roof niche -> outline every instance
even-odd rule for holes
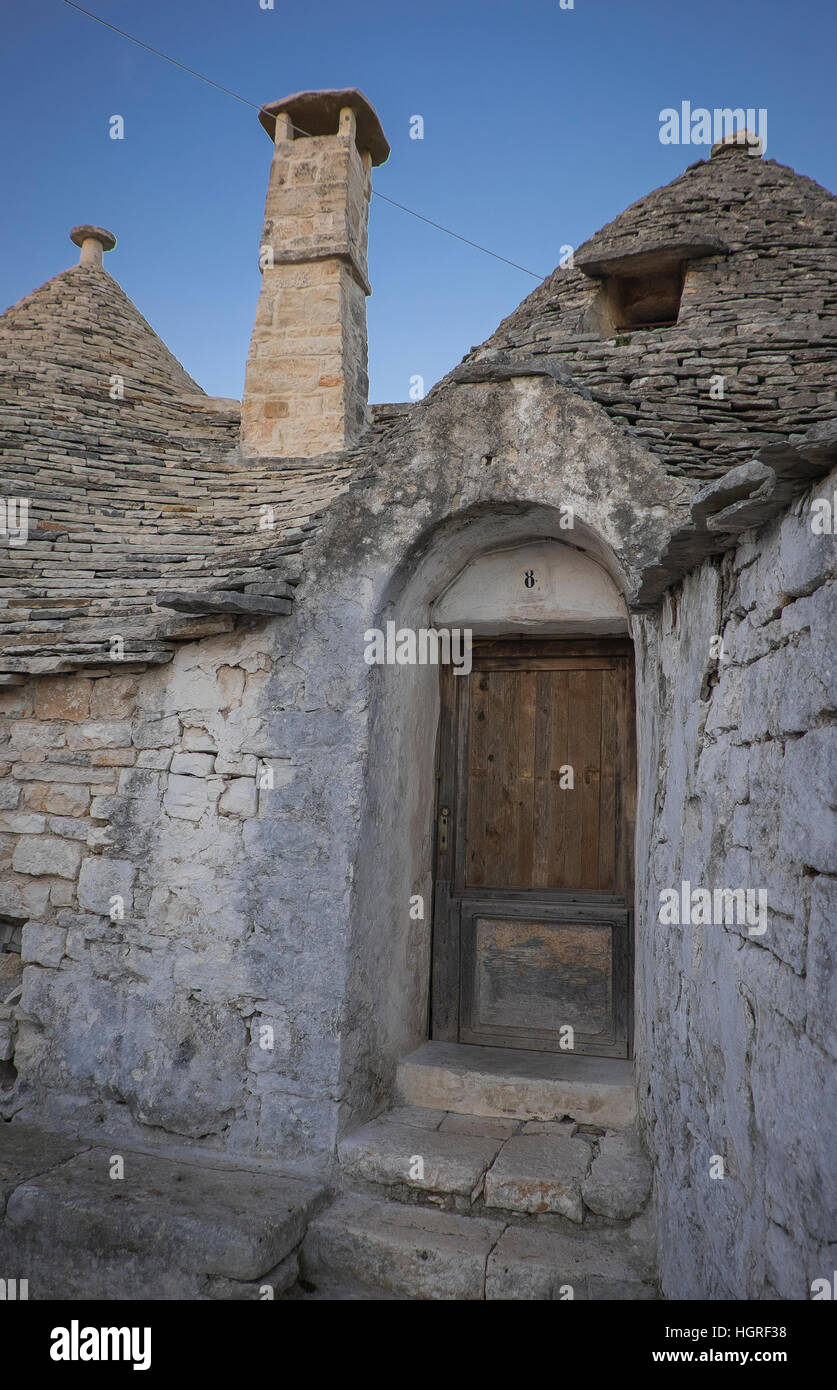
[[[610,337],[619,331],[673,326],[677,322],[687,266],[691,261],[704,257],[725,254],[729,248],[716,237],[694,238],[669,241],[638,247],[628,253],[622,249],[582,253],[576,259],[577,266],[587,275],[602,280],[602,293],[596,306],[597,325],[603,337]]]

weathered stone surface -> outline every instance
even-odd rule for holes
[[[258,792],[253,778],[242,777],[231,780],[219,799],[218,807],[220,814],[237,816],[245,818],[256,815],[258,808]]]
[[[786,746],[782,774],[780,830],[785,851],[802,862],[822,871],[833,871],[835,867],[835,846],[837,842],[837,728],[832,727],[813,730],[800,739]]]
[[[503,1140],[509,1138],[518,1128],[518,1121],[486,1116],[476,1116],[451,1113],[445,1115],[439,1128],[441,1133],[451,1133]]]
[[[82,1251],[111,1256],[124,1252],[153,1256],[158,1265],[245,1281],[257,1279],[280,1263],[300,1241],[308,1218],[320,1199],[319,1190],[311,1184],[244,1170],[183,1163],[156,1156],[125,1152],[125,1178],[117,1181],[109,1176],[110,1149],[93,1148],[45,1174],[24,1179],[7,1198],[6,1221],[21,1240],[47,1236],[54,1247],[83,1260]]]
[[[422,1190],[460,1195],[472,1199],[479,1193],[486,1170],[500,1149],[501,1139],[426,1129],[414,1129],[406,1125],[375,1121],[340,1142],[338,1152],[342,1168],[347,1177],[385,1185],[403,1185]]]
[[[835,866],[831,739],[833,664],[824,634],[832,629],[829,571],[833,566],[810,529],[807,503],[738,547],[725,567],[709,562],[684,582],[673,621],[670,607],[638,627],[641,678],[637,692],[640,745],[654,770],[638,809],[638,861],[648,865],[637,913],[638,1081],[654,1162],[663,1291],[671,1298],[806,1298],[811,1278],[828,1260],[822,1202],[828,1189],[821,1100],[833,1045],[829,999],[832,972],[822,922],[834,914],[821,903]],[[755,938],[737,924],[659,926],[660,890],[682,883],[762,889],[767,897],[766,930]],[[734,1181],[712,1181],[707,1168],[712,1154],[721,1156]],[[712,639],[723,633],[726,658],[710,659]]]
[[[72,816],[81,816],[86,812],[91,800],[90,790],[85,786],[70,784],[53,783],[36,785],[27,788],[25,795],[27,806],[33,811]]]
[[[576,1121],[568,1120],[566,1121],[528,1121],[523,1124],[521,1133],[525,1135],[532,1134],[552,1134],[562,1137],[571,1138],[579,1130]]]
[[[66,930],[49,923],[28,922],[24,925],[21,953],[21,958],[24,964],[33,963],[48,967],[58,967],[64,954],[66,940]]]
[[[132,887],[138,870],[130,861],[96,856],[90,856],[83,861],[79,875],[78,898],[80,907],[89,912],[109,915],[113,906],[112,899],[115,895],[121,897],[125,914],[130,915],[132,908]]]
[[[78,1153],[81,1146],[76,1142],[32,1126],[15,1123],[4,1123],[0,1132],[0,1216],[4,1210],[8,1197],[24,1181],[55,1168],[69,1160]]]
[[[280,1298],[296,1284],[299,1274],[299,1256],[295,1250],[278,1264],[274,1269],[263,1275],[255,1282],[246,1282],[223,1278],[211,1278],[206,1282],[205,1297],[221,1301],[267,1301]]]
[[[656,1286],[647,1277],[647,1268],[638,1260],[629,1240],[623,1233],[598,1230],[563,1231],[509,1226],[488,1258],[485,1296],[487,1300],[646,1300],[658,1297]]]
[[[404,1058],[398,1066],[398,1087],[402,1099],[414,1105],[434,1106],[461,1113],[511,1118],[548,1120],[570,1114],[578,1122],[598,1123],[615,1128],[633,1124],[636,1104],[631,1063],[618,1060],[587,1057],[567,1058],[560,1055],[431,1042]]]
[[[180,735],[180,722],[177,716],[171,715],[164,717],[150,718],[141,722],[134,730],[132,740],[136,747],[143,749],[151,749],[169,746],[175,742]]]
[[[46,818],[42,815],[24,812],[12,813],[0,813],[0,831],[18,835],[25,834],[42,834],[46,828]]]
[[[311,1284],[336,1278],[360,1282],[415,1299],[454,1300],[479,1300],[484,1296],[486,1260],[503,1227],[485,1219],[393,1203],[352,1194],[341,1199],[309,1225],[301,1252],[302,1277]]]
[[[417,1107],[397,1105],[386,1109],[380,1116],[376,1117],[379,1121],[416,1128],[438,1129],[447,1116],[445,1111]]]
[[[637,1136],[628,1130],[621,1133],[606,1136],[600,1142],[598,1155],[594,1160],[589,1173],[582,1183],[581,1191],[585,1205],[592,1211],[607,1218],[625,1220],[637,1214],[647,1202],[651,1192],[652,1170]]]
[[[579,1224],[583,1220],[581,1185],[590,1163],[590,1148],[581,1139],[558,1137],[550,1135],[528,1135],[510,1138],[485,1176],[485,1206],[532,1213],[556,1212]]]
[[[165,590],[156,594],[156,604],[162,608],[169,608],[179,611],[201,613],[239,613],[257,615],[287,614],[292,610],[292,604],[288,599],[259,594],[217,590],[203,593],[179,592]]]
[[[49,678],[39,682],[35,691],[34,713],[38,719],[56,719],[78,721],[88,718],[91,686],[91,681],[81,680],[71,683],[59,678]]]
[[[832,1057],[837,1058],[837,935],[834,930],[837,919],[837,882],[833,877],[820,876],[812,884],[809,922],[806,973],[806,989],[807,999],[806,1022],[807,1030],[814,1041],[829,1052]]]
[[[169,775],[164,804],[166,814],[177,819],[198,821],[209,806],[207,783],[203,780],[188,776]]]
[[[206,777],[212,775],[215,758],[210,753],[189,752],[187,753],[175,753],[172,758],[170,771],[174,774],[182,774],[197,777]]]
[[[26,835],[21,838],[13,854],[12,864],[16,872],[33,875],[52,875],[67,878],[75,878],[81,861],[81,850],[78,845],[58,837],[43,834],[38,836]]]

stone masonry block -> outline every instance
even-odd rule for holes
[[[81,847],[73,841],[48,835],[27,836],[19,841],[13,856],[13,867],[19,873],[35,875],[47,875],[73,879],[77,874],[82,855]]]

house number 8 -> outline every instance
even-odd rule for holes
[[[530,588],[534,587],[535,581],[534,571],[530,569],[525,572],[524,579],[525,587]]]

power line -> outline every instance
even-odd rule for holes
[[[65,4],[92,19],[98,23],[175,66],[210,85],[240,102],[260,111],[261,107],[166,54],[105,20],[99,16],[75,3],[74,0],[62,0]]]
[[[253,102],[157,49],[105,20],[71,0],[62,0],[63,3],[147,51],[257,111],[261,111],[263,106]],[[372,194],[438,230],[542,282],[547,277],[540,275],[497,253],[379,192],[373,188]],[[294,132],[309,137],[310,133],[293,124]]]
[[[523,272],[541,281],[548,277],[541,276],[465,237],[451,230],[373,189],[373,195],[406,212],[433,227]]]

